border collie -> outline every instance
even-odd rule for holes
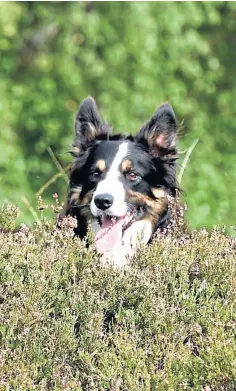
[[[86,235],[90,222],[95,235],[95,242],[97,250],[102,254],[102,259],[114,263],[118,266],[122,266],[126,264],[128,258],[133,255],[140,242],[147,244],[158,227],[164,227],[169,223],[170,215],[168,204],[168,195],[175,196],[178,188],[176,178],[176,159],[178,158],[176,145],[177,133],[177,123],[173,109],[169,104],[161,105],[150,120],[142,126],[135,136],[117,135],[112,135],[110,127],[102,121],[93,98],[89,97],[82,102],[75,119],[75,139],[71,152],[74,157],[70,171],[70,182],[68,196],[59,220],[68,214],[77,218],[78,226],[74,231],[82,240]]]

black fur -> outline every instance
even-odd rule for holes
[[[81,105],[77,114],[75,122],[75,138],[72,153],[75,157],[72,166],[70,174],[70,185],[67,203],[61,217],[68,214],[76,217],[78,221],[78,226],[76,233],[82,238],[87,234],[87,226],[90,213],[89,203],[83,206],[84,199],[95,190],[98,182],[103,179],[116,153],[121,142],[125,140],[129,143],[129,157],[132,161],[132,170],[138,173],[139,176],[137,181],[131,182],[121,175],[121,180],[125,189],[133,191],[154,199],[152,188],[161,188],[167,193],[175,197],[178,187],[176,177],[176,159],[178,158],[176,142],[177,134],[177,123],[173,109],[169,104],[163,104],[159,108],[148,122],[142,126],[136,136],[116,135],[111,135],[111,128],[103,121],[98,113],[96,103],[92,98],[88,97]],[[106,169],[94,177],[96,169],[95,163],[100,159],[106,160]],[[169,211],[166,211],[161,218],[158,225],[163,226],[167,226],[170,216]],[[81,189],[77,199],[73,196],[74,192],[77,188]]]

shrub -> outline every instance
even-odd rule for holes
[[[127,270],[118,270],[110,266],[101,266],[98,255],[92,245],[87,249],[84,243],[73,237],[74,220],[68,217],[60,231],[56,228],[54,220],[41,219],[31,232],[24,224],[17,233],[0,231],[0,289],[1,321],[0,332],[2,366],[0,380],[1,390],[36,390],[119,391],[155,390],[162,391],[185,390],[208,391],[231,391],[236,388],[235,331],[235,314],[234,310],[236,265],[235,260],[236,240],[225,235],[223,231],[216,227],[210,234],[204,229],[188,233],[180,215],[173,223],[174,229],[168,229],[164,234],[158,233],[152,245],[141,247]]]

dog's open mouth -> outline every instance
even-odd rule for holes
[[[129,210],[125,216],[121,217],[110,216],[105,214],[99,218],[100,227],[96,234],[95,239],[96,247],[99,252],[103,253],[111,250],[115,247],[117,243],[121,241],[124,231],[135,221],[137,214],[136,208],[131,210]]]

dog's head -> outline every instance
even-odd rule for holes
[[[96,103],[92,98],[88,97],[82,103],[76,116],[75,125],[75,139],[72,151],[74,158],[70,173],[70,189],[66,208],[66,212],[78,217],[78,224],[86,224],[87,219],[96,220],[99,224],[97,239],[106,236],[106,241],[116,241],[120,239],[126,229],[132,225],[134,221],[142,219],[150,219],[154,231],[167,213],[168,207],[167,194],[175,196],[177,186],[176,182],[175,163],[177,156],[176,142],[177,134],[177,124],[174,112],[169,104],[161,105],[150,120],[139,130],[136,136],[112,135],[110,127],[104,123],[98,113]],[[78,232],[82,237],[86,229],[80,228]]]

